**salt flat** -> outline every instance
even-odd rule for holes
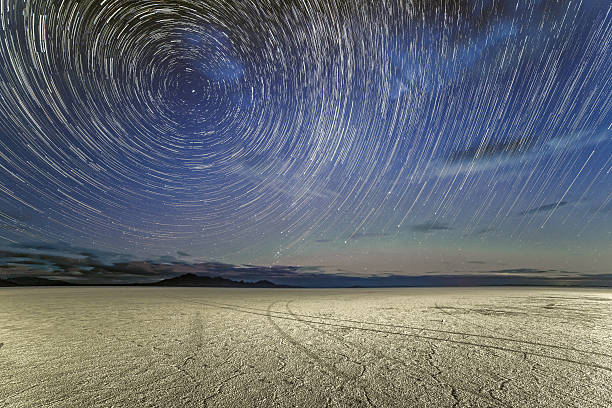
[[[612,407],[612,291],[600,289],[510,288],[386,289],[343,289],[325,290],[289,289],[148,288],[75,287],[71,288],[8,288],[0,290],[0,407],[249,407],[390,406],[413,407]]]

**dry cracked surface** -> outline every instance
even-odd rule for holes
[[[149,288],[9,288],[0,290],[0,407],[252,407],[608,407],[612,406],[612,291],[598,289],[504,288],[392,289],[353,289],[329,290],[284,289]]]

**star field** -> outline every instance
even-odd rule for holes
[[[1,0],[0,5],[0,246],[25,245],[30,242],[60,242],[142,258],[175,256],[189,262],[215,259],[233,263],[316,265],[330,270],[369,274],[465,271],[479,265],[610,273],[612,235],[612,101],[612,9],[608,1],[466,0],[346,2],[342,1],[147,1]]]

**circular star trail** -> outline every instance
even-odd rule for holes
[[[304,246],[358,244],[367,249],[370,242],[424,242],[448,239],[509,240],[527,245],[549,239],[556,248],[571,246],[580,235],[595,243],[610,239],[611,171],[611,9],[607,2],[521,0],[510,2],[494,0],[345,2],[341,1],[2,1],[0,7],[0,196],[1,238],[7,242],[51,240],[147,255],[192,248],[204,257],[219,257],[259,245],[259,251],[280,253]]]

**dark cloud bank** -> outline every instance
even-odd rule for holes
[[[320,267],[280,266],[236,265],[218,262],[185,262],[169,256],[156,260],[127,260],[125,255],[106,252],[93,251],[64,244],[55,245],[45,244],[14,245],[8,249],[0,250],[0,278],[25,277],[35,277],[59,280],[79,284],[116,284],[151,283],[185,274],[191,274],[252,282],[264,280],[281,285],[317,288],[332,287],[385,287],[418,286],[495,286],[499,285],[582,286],[612,287],[612,274],[594,274],[524,268],[520,269],[504,269],[474,272],[459,271],[455,274],[425,274],[417,276],[406,276],[393,273],[377,276],[351,276],[345,273],[328,273]]]
[[[426,222],[419,224],[414,225],[410,228],[414,231],[419,232],[429,232],[443,230],[450,230],[451,228],[445,223],[443,223],[435,221],[426,221]]]
[[[561,202],[547,204],[521,212],[520,215],[528,215],[541,212],[548,212],[557,208],[564,206],[568,204],[568,202],[564,201],[559,201]]]

